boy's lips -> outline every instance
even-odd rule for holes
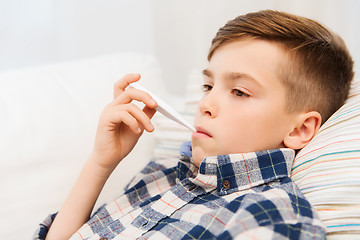
[[[208,131],[201,127],[194,127],[196,128],[196,132],[193,133],[193,136],[196,137],[208,137],[212,138],[212,136]]]

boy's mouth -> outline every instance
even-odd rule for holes
[[[193,133],[194,137],[210,137],[211,139],[212,135],[209,132],[204,129],[200,127],[196,127],[196,132]]]

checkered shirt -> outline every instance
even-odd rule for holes
[[[195,167],[189,156],[183,156],[179,159],[157,159],[149,163],[128,185],[122,195],[112,202],[99,208],[88,221],[70,239],[164,239],[325,239],[325,228],[312,207],[289,177],[295,153],[290,149],[277,149],[252,153],[225,155],[205,158],[199,168]],[[55,215],[55,213],[46,219],[35,234],[34,239],[44,239]]]

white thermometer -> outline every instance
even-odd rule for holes
[[[184,120],[182,116],[166,103],[162,100],[144,88],[143,86],[136,82],[132,83],[131,82],[130,86],[147,93],[157,102],[157,107],[154,108],[168,118],[186,127],[191,130],[191,131],[196,132],[196,129],[190,124]]]

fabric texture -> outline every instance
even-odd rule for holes
[[[205,158],[198,169],[191,161],[191,146],[187,143],[180,149],[183,156],[179,159],[158,158],[148,164],[126,187],[125,193],[112,202],[102,207],[92,216],[90,220],[73,235],[71,239],[210,239],[219,238],[224,239],[261,237],[261,239],[325,239],[325,229],[312,207],[289,177],[295,153],[290,149],[280,149],[242,154],[233,154]],[[49,217],[41,226],[35,235],[33,239],[43,239],[53,218]]]

